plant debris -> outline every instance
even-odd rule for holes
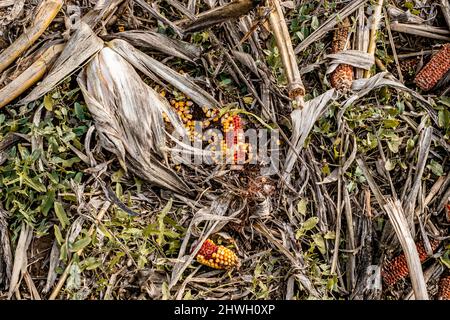
[[[450,166],[450,19],[448,1],[366,1],[315,1],[243,0],[209,1],[173,0],[154,2],[145,0],[63,1],[50,0],[16,1],[2,0],[0,8],[0,299],[118,299],[122,300],[167,299],[296,299],[448,299],[450,256],[449,232]]]

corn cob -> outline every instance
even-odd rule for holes
[[[438,300],[450,300],[450,272],[445,272],[441,277],[438,287],[439,287],[437,297]]]
[[[353,69],[351,65],[341,64],[331,73],[330,80],[332,87],[340,91],[346,92],[346,91],[350,90],[353,80]],[[348,49],[346,45],[349,34],[350,28],[350,23],[347,17],[340,25],[335,32],[332,43],[332,54]]]
[[[450,69],[450,43],[444,45],[440,51],[434,55],[427,65],[418,73],[415,79],[415,82],[422,90],[427,91],[431,90],[438,82]]]
[[[217,141],[220,145],[220,150],[216,150],[214,145],[211,146],[211,151],[219,151],[214,160],[219,163],[225,159],[228,163],[237,164],[239,159],[244,159],[248,155],[250,161],[251,154],[247,152],[249,148],[249,144],[244,143],[242,134],[244,127],[242,119],[239,115],[231,115],[228,111],[221,116],[219,110],[206,107],[202,108],[203,114],[203,119],[198,120],[194,120],[194,103],[183,95],[176,94],[176,99],[169,100],[171,105],[180,117],[192,141],[196,138],[202,140],[206,137],[204,135],[200,135],[195,131],[197,123],[200,123],[201,128],[205,130],[213,128],[216,123],[220,123],[222,127],[222,131],[226,139],[220,138],[219,141],[213,139],[219,138],[215,132],[210,133],[216,138],[210,137],[207,141],[211,144]],[[166,114],[162,114],[167,124],[170,122]],[[164,98],[166,95],[166,91],[162,90],[160,93]]]
[[[408,276],[409,272],[405,255],[402,253],[384,265],[382,271],[382,276],[383,280],[388,286],[392,286],[400,280]],[[422,263],[428,259],[428,255],[422,242],[416,243],[416,247],[418,252],[419,258]],[[436,250],[440,242],[437,240],[433,239],[429,241],[433,251],[434,252]]]
[[[207,239],[202,245],[196,256],[197,262],[206,266],[216,269],[231,269],[234,267],[238,266],[239,260],[235,253],[229,249],[221,245],[216,245],[211,239]]]

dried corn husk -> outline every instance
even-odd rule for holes
[[[4,70],[12,63],[26,50],[41,36],[53,20],[61,8],[63,3],[63,0],[45,0],[39,7],[34,21],[31,27],[16,40],[13,44],[3,51],[0,57],[0,73]]]
[[[400,201],[396,200],[396,201],[389,199],[384,206],[384,208],[387,213],[396,233],[404,252],[416,300],[428,300],[428,294],[420,259],[416,246],[410,231],[405,217],[403,211]]]
[[[170,38],[162,34],[155,32],[134,30],[132,31],[128,31],[122,32],[112,35],[112,37],[122,39],[128,41],[132,46],[147,48],[159,51],[168,55],[178,57],[190,61],[192,61],[200,57],[201,53],[201,48],[187,42]]]
[[[368,0],[353,0],[344,8],[338,12],[330,16],[326,22],[324,23],[304,40],[295,48],[295,53],[297,54],[306,49],[310,45],[315,42],[319,40],[330,31],[343,19],[344,19],[354,12],[359,8],[363,6]]]
[[[50,91],[64,79],[75,71],[103,47],[103,41],[95,35],[90,27],[82,21],[78,28],[67,43],[63,51],[57,60],[49,73],[41,83],[36,87],[20,103],[28,103],[38,99]]]
[[[305,105],[303,109],[296,109],[291,113],[293,132],[291,142],[294,147],[289,149],[284,165],[283,172],[283,180],[289,183],[290,174],[298,157],[298,153],[302,150],[305,141],[314,125],[314,124],[325,110],[331,100],[332,100],[335,93],[335,89],[332,89],[319,96],[309,101],[305,102]]]
[[[152,77],[154,73],[160,78],[171,84],[191,99],[201,107],[217,108],[220,104],[213,97],[200,87],[186,77],[182,75],[158,61],[138,50],[124,40],[116,39],[108,43],[108,46],[118,53],[136,68],[145,74]]]
[[[121,164],[125,169],[130,168],[135,174],[156,185],[178,192],[187,192],[188,188],[169,167],[163,164],[161,159],[166,156],[166,137],[162,115],[164,111],[178,132],[184,131],[181,121],[174,113],[167,101],[151,88],[145,84],[130,64],[111,48],[105,47],[87,65],[77,79],[88,107],[95,121],[102,145],[106,149],[116,154]]]

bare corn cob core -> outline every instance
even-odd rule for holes
[[[450,70],[450,43],[444,45],[440,51],[434,55],[427,65],[418,73],[415,79],[415,82],[422,90],[427,91],[431,90],[438,82],[439,80],[443,78],[446,73]]]
[[[238,258],[234,252],[227,248],[221,245],[216,245],[211,239],[207,239],[203,244],[196,256],[196,259],[199,263],[212,268],[219,269],[230,269],[238,265]]]
[[[340,91],[346,92],[346,91],[350,90],[353,80],[353,67],[345,64],[341,64],[331,73],[330,80],[332,87]],[[332,43],[332,54],[337,53],[344,50],[349,49],[346,45],[350,30],[350,23],[347,17],[339,26],[335,32]]]
[[[443,274],[439,282],[439,288],[437,298],[439,300],[450,300],[450,272],[447,272]]]
[[[408,276],[409,272],[405,255],[402,253],[384,265],[382,270],[382,274],[383,280],[388,286],[392,286],[400,280]],[[422,263],[428,259],[428,255],[424,246],[422,242],[416,243],[416,247],[418,252],[419,258]],[[437,240],[433,239],[429,241],[433,251],[434,252],[436,250],[440,242]]]

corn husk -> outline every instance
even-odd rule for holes
[[[328,68],[325,74],[329,74],[333,72],[339,64],[346,64],[360,69],[369,70],[375,62],[373,55],[357,50],[346,50],[339,53],[325,55],[325,59],[330,59],[330,63]]]
[[[158,61],[138,50],[124,40],[116,39],[108,43],[108,46],[118,53],[138,70],[151,77],[155,75],[161,79],[169,83],[182,92],[193,101],[201,107],[219,108],[220,103],[214,99],[211,95],[186,77],[182,75]]]
[[[303,109],[296,109],[291,114],[293,133],[291,140],[292,147],[288,151],[284,165],[282,179],[289,184],[290,174],[298,157],[299,152],[303,149],[304,143],[315,123],[325,110],[329,103],[333,98],[335,94],[335,89],[332,89],[319,96],[309,101],[305,102],[305,105]]]
[[[428,294],[420,259],[415,243],[408,226],[408,223],[405,218],[401,204],[398,200],[394,201],[389,199],[384,206],[384,208],[387,213],[396,233],[405,254],[413,288],[416,300],[428,300]]]
[[[347,17],[365,4],[369,0],[354,0],[348,4],[348,5],[338,12],[330,16],[330,18],[317,29],[312,33],[297,46],[294,51],[297,54],[306,49],[310,45],[316,41],[320,40],[324,36],[336,26],[339,22]]]
[[[113,38],[117,38],[125,40],[135,47],[141,47],[159,51],[167,55],[181,58],[190,61],[192,61],[200,57],[201,53],[201,48],[187,42],[170,38],[162,34],[156,32],[148,31],[132,30],[134,31],[128,31],[117,33],[112,35]]]
[[[40,37],[53,20],[61,8],[63,3],[63,0],[45,0],[39,7],[36,14],[36,17],[31,27],[16,40],[13,44],[3,51],[0,57],[0,73],[4,70],[12,63]]]
[[[65,45],[59,44],[61,45],[54,45],[45,50],[43,54],[29,67],[24,71],[15,79],[0,90],[0,109],[18,97],[43,77],[44,75],[60,53],[61,53]]]
[[[82,21],[86,24],[93,29],[106,17],[111,16],[117,8],[124,0],[102,0],[97,2],[94,8],[93,8],[82,17]]]
[[[63,80],[74,72],[103,47],[103,41],[95,35],[90,27],[82,21],[78,28],[67,43],[63,51],[48,74],[43,81],[28,94],[24,99],[19,102],[23,103],[28,103],[38,99],[50,91]]]
[[[162,113],[166,113],[176,130],[180,132],[184,131],[181,121],[165,99],[144,83],[137,73],[129,63],[111,48],[105,47],[88,63],[77,79],[88,107],[95,121],[97,130],[103,147],[116,155],[125,170],[129,168],[137,175],[154,184],[178,192],[187,192],[188,188],[167,165],[163,164],[162,160],[166,155],[165,143],[166,137]]]

